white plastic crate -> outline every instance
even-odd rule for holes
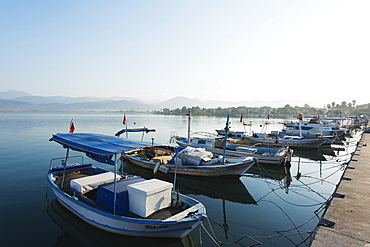
[[[146,217],[156,211],[170,206],[171,202],[171,197],[172,183],[171,183],[156,179],[153,179],[133,184],[127,186],[129,198],[129,211],[138,215],[142,217]]]

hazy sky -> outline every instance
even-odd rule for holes
[[[178,96],[203,99],[216,99],[233,101],[290,99],[322,102],[326,103],[356,100],[358,104],[370,103],[368,86],[370,75],[370,1],[341,0],[204,0],[100,1],[40,1],[36,0],[13,1],[1,0],[0,8],[0,91],[15,89],[42,96],[89,96],[108,97],[119,96],[165,100]]]

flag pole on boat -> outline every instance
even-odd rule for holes
[[[61,188],[65,187],[64,186],[65,174],[66,168],[68,164],[69,155],[69,151],[70,149],[68,145],[66,152],[66,156],[64,161],[63,162],[64,167],[63,172],[62,180],[61,184]],[[75,127],[73,122],[73,118],[72,117],[70,124],[70,128],[69,133],[73,133],[75,129]]]
[[[126,127],[126,139],[128,139],[128,133],[127,128],[128,130],[126,115],[124,112],[123,123]]]
[[[229,115],[227,115],[226,125],[224,129],[225,131],[224,139],[223,154],[222,161],[222,165],[224,165],[225,161],[226,149],[227,139],[229,127]]]

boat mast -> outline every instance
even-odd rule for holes
[[[225,161],[226,149],[227,139],[229,127],[229,115],[227,115],[226,125],[224,129],[225,131],[224,142],[223,151],[222,164],[223,166]]]
[[[190,129],[191,115],[191,111],[190,109],[188,115],[187,113],[188,117],[188,143],[190,143]]]

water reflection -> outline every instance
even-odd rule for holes
[[[239,178],[215,177],[202,177],[181,175],[177,175],[176,180],[176,186],[182,194],[204,195],[211,198],[227,200],[227,201],[245,204],[256,204],[255,201]],[[174,183],[174,174],[166,174],[159,172],[155,174],[151,170],[139,167],[127,161],[122,164],[120,171],[126,173],[140,176],[147,179],[156,178]]]
[[[321,147],[321,148],[301,149],[295,149],[293,153],[293,156],[307,159],[315,161],[327,161],[326,156],[332,156],[332,157],[336,155],[334,149],[330,147]]]
[[[78,247],[111,246],[158,246],[191,247],[197,247],[198,245],[194,239],[189,234],[182,239],[171,239],[135,237],[118,235],[101,230],[85,222],[72,213],[55,199],[54,199],[47,208],[47,212],[49,216],[61,229],[61,233],[57,238],[53,246],[73,246]]]

